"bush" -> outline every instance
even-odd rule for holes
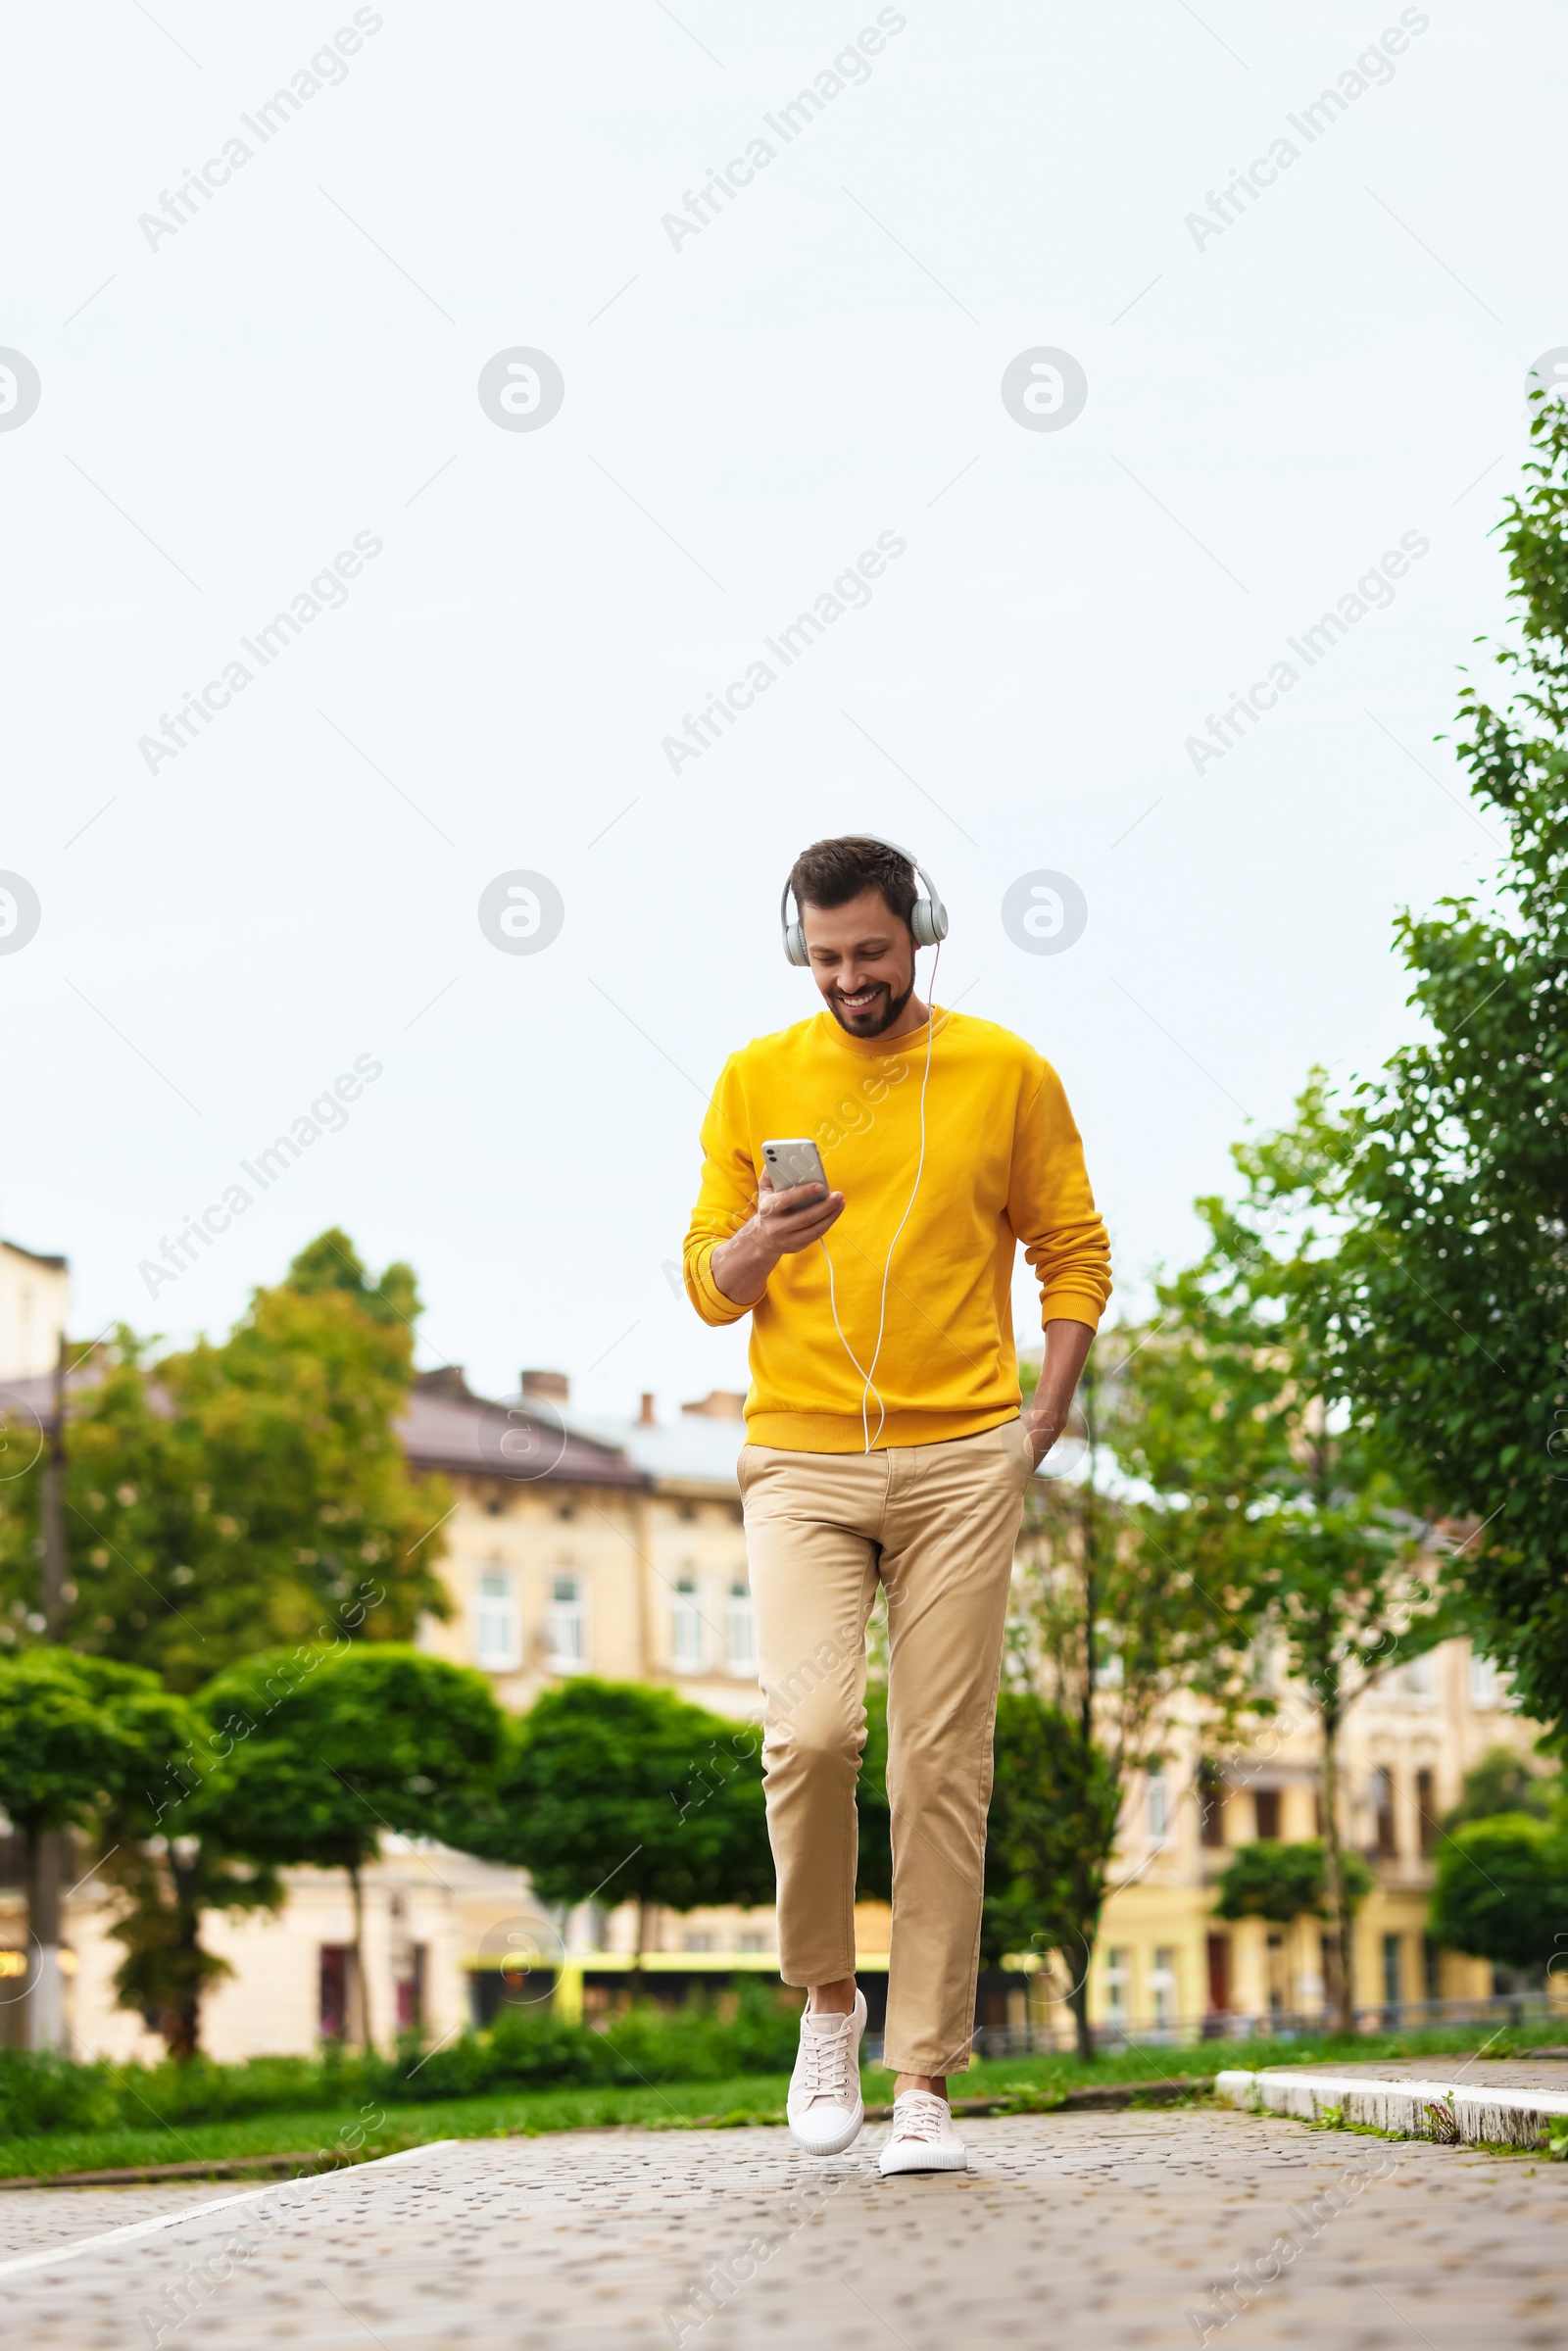
[[[1275,1840],[1260,1840],[1239,1847],[1217,1881],[1214,1915],[1232,1922],[1253,1917],[1287,1927],[1302,1916],[1323,1917],[1326,1909],[1326,1862],[1321,1840],[1286,1843]],[[1345,1893],[1353,1913],[1376,1883],[1363,1857],[1348,1850],[1341,1857]]]
[[[87,2131],[113,2128],[121,2117],[121,2094],[115,2069],[104,2063],[81,2064],[54,2054],[0,2049],[0,2135],[21,2136],[56,2130]]]
[[[1556,1826],[1523,1813],[1491,1816],[1460,1826],[1446,1841],[1439,1860],[1429,1923],[1430,1933],[1443,1945],[1506,1966],[1539,1973],[1561,1955],[1568,1927],[1568,1839]]]
[[[468,2032],[427,2055],[417,2038],[401,2043],[396,2055],[354,2055],[328,2045],[317,2059],[276,2057],[224,2066],[205,2058],[151,2066],[83,2065],[51,2055],[0,2050],[0,2137],[237,2120],[273,2112],[441,2101],[553,2085],[631,2086],[641,2082],[709,2081],[744,2074],[787,2071],[794,2060],[798,2016],[767,1984],[746,1983],[727,2021],[712,2004],[670,2009],[638,2003],[601,2029],[559,2019],[544,2007],[504,2011],[488,2032]]]

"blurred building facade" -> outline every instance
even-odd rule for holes
[[[64,1256],[40,1255],[13,1242],[0,1240],[0,1383],[44,1377],[54,1370],[69,1309],[69,1265]]]
[[[647,1396],[635,1421],[609,1426],[574,1417],[562,1375],[528,1371],[511,1403],[476,1396],[450,1367],[417,1380],[403,1428],[411,1462],[450,1479],[457,1501],[444,1531],[451,1618],[422,1627],[422,1646],[488,1675],[501,1704],[520,1710],[541,1690],[580,1672],[672,1688],[721,1715],[756,1720],[760,1703],[736,1461],[744,1436],[740,1396],[720,1391],[663,1420]],[[322,2035],[359,2038],[367,2023],[379,2039],[415,2025],[436,2040],[512,2003],[551,2000],[575,2013],[621,1997],[634,1942],[634,1911],[582,1908],[564,1920],[535,1901],[524,1874],[393,1837],[365,1880],[367,1984],[355,1981],[349,1886],[331,1872],[290,1871],[288,1906],[274,1919],[210,1917],[204,1939],[233,1970],[204,2004],[204,2043],[215,2057],[311,2051]],[[1324,1965],[1318,1926],[1217,1922],[1212,1887],[1232,1849],[1260,1837],[1296,1841],[1316,1836],[1317,1729],[1311,1704],[1281,1688],[1279,1716],[1253,1746],[1205,1757],[1197,1723],[1176,1719],[1163,1767],[1131,1787],[1090,1982],[1091,2016],[1109,2033],[1184,2035],[1237,2017],[1285,2022],[1322,2009]],[[1383,1679],[1354,1706],[1342,1741],[1349,1840],[1368,1857],[1378,1883],[1356,1920],[1357,2002],[1387,2012],[1490,1993],[1491,1969],[1428,1944],[1423,1929],[1442,1816],[1457,1801],[1464,1773],[1492,1745],[1529,1753],[1536,1730],[1511,1710],[1502,1680],[1460,1641]],[[777,1969],[772,1912],[657,1913],[648,1974],[671,1995],[706,1977]],[[78,2049],[154,2056],[162,2044],[114,2001],[107,1903],[90,1880],[68,1907],[70,2027]],[[1067,2034],[1064,1984],[1045,1966],[983,1978],[979,2023]],[[17,2038],[13,1976],[24,1937],[16,1884],[1,1892],[0,2038]],[[860,1955],[868,1976],[885,1969],[891,1913],[868,1903],[856,1913]]]

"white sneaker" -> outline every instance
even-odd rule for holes
[[[859,2043],[867,2022],[864,1996],[858,1988],[853,2012],[842,2016],[807,2010],[802,2017],[800,2045],[787,2101],[787,2120],[792,2136],[807,2152],[820,2156],[838,2155],[850,2146],[861,2130],[863,2118],[858,2060]]]
[[[949,2101],[930,2092],[908,2089],[896,2098],[890,2135],[879,2156],[879,2171],[885,2177],[903,2173],[961,2171],[967,2170],[967,2149],[955,2131]]]

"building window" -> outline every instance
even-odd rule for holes
[[[683,1939],[685,1952],[696,1954],[709,1953],[713,1949],[713,1940],[710,1934],[703,1932],[687,1932]]]
[[[1375,1852],[1381,1859],[1396,1856],[1397,1846],[1393,1781],[1390,1771],[1381,1768],[1373,1771],[1370,1783],[1370,1798],[1375,1820]]]
[[[1382,1939],[1384,1998],[1387,2005],[1397,2006],[1402,1998],[1401,1976],[1402,1972],[1401,1953],[1402,1936],[1397,1934],[1386,1934]]]
[[[761,1953],[769,1947],[762,1934],[748,1930],[739,1935],[737,1948],[743,1953]]]
[[[489,1565],[480,1570],[476,1617],[476,1657],[480,1666],[495,1671],[514,1669],[520,1661],[517,1619],[513,1577],[507,1569]]]
[[[1128,1997],[1131,1981],[1131,1951],[1125,1946],[1113,1946],[1108,1951],[1105,1979],[1107,1993],[1107,2010],[1109,2023],[1123,2029],[1127,2023]]]
[[[1228,1935],[1212,1934],[1206,1937],[1206,1951],[1209,2010],[1213,2013],[1224,2014],[1229,2012],[1231,2001],[1231,1943]]]
[[[546,1631],[549,1666],[556,1672],[579,1671],[587,1661],[586,1613],[582,1580],[574,1575],[559,1573],[552,1577],[550,1602],[547,1610]]]
[[[1152,1841],[1162,1843],[1167,1837],[1169,1825],[1169,1803],[1168,1788],[1162,1761],[1156,1761],[1149,1767],[1147,1778],[1147,1809],[1148,1833]]]
[[[697,1587],[694,1579],[684,1578],[676,1585],[672,1612],[672,1663],[675,1671],[692,1673],[702,1670],[702,1626]]]
[[[1205,1761],[1200,1767],[1198,1783],[1201,1844],[1207,1848],[1223,1848],[1226,1842],[1225,1830],[1225,1813],[1226,1791],[1218,1770],[1211,1762]]]
[[[1282,1930],[1273,1929],[1268,1932],[1266,1939],[1267,2000],[1270,2014],[1283,2013],[1286,2004],[1283,1978],[1285,1963],[1285,1936]]]
[[[1435,1688],[1435,1670],[1433,1656],[1429,1652],[1411,1659],[1405,1666],[1403,1677],[1405,1690],[1409,1695],[1424,1698],[1432,1695]]]
[[[1491,1659],[1472,1650],[1470,1661],[1470,1703],[1473,1709],[1485,1711],[1494,1710],[1498,1705],[1496,1670]]]
[[[1151,1979],[1153,2001],[1153,2016],[1156,2029],[1169,2029],[1175,2025],[1177,2014],[1176,1991],[1177,1986],[1175,1947],[1157,1946],[1154,1953],[1154,1965]]]
[[[425,1944],[410,1944],[408,1955],[409,1972],[397,1980],[396,1986],[397,2032],[405,2033],[418,2031],[424,2022],[426,1967],[427,1950]]]
[[[1423,1856],[1429,1855],[1434,1849],[1439,1831],[1436,1810],[1435,1775],[1431,1768],[1423,1767],[1417,1770],[1415,1778],[1417,1805],[1418,1849]]]
[[[729,1668],[732,1674],[755,1676],[757,1668],[754,1608],[751,1592],[745,1583],[737,1582],[730,1586],[727,1607],[727,1641]]]
[[[1281,1832],[1281,1796],[1278,1790],[1256,1789],[1253,1794],[1256,1837],[1260,1840],[1278,1841]]]
[[[357,2035],[358,2018],[357,2013],[355,1956],[352,1946],[324,1945],[319,1948],[318,2033],[321,2040],[342,2043]]]

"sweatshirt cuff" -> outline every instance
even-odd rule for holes
[[[711,1274],[711,1258],[718,1244],[710,1241],[702,1245],[688,1257],[685,1269],[686,1289],[691,1301],[702,1319],[710,1325],[729,1325],[741,1319],[760,1303],[766,1290],[752,1301],[736,1302],[718,1288]]]
[[[1086,1325],[1093,1331],[1098,1331],[1107,1299],[1100,1294],[1069,1288],[1057,1288],[1042,1295],[1041,1309],[1042,1327],[1054,1319],[1073,1319]]]

